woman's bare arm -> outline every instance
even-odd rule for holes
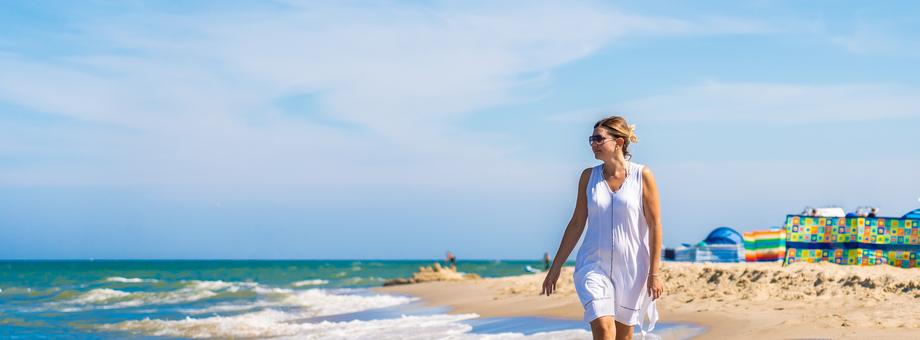
[[[662,242],[661,237],[660,206],[657,186],[653,174],[649,168],[645,167],[642,172],[643,186],[643,212],[648,226],[650,249],[650,265],[649,274],[658,273]]]
[[[577,194],[576,205],[571,218],[567,226],[553,262],[553,266],[561,268],[565,261],[573,250],[581,236],[585,227],[587,218],[587,201],[586,188],[590,175],[591,169],[585,169],[581,175],[579,182]]]
[[[562,266],[577,244],[584,230],[587,218],[587,200],[586,187],[592,170],[589,168],[583,171],[580,177],[577,193],[576,205],[572,216],[566,228],[555,257],[544,281],[543,289],[542,293],[548,295],[552,294]]]
[[[660,204],[657,186],[653,174],[649,168],[645,167],[642,172],[643,188],[643,213],[648,226],[648,234],[650,246],[649,287],[649,294],[656,299],[662,294],[663,288],[658,280],[657,276],[659,271],[662,241],[662,228],[660,218]]]

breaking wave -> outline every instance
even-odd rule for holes
[[[130,278],[118,277],[109,277],[104,280],[108,282],[131,283],[152,283],[159,282],[159,280],[153,279]]]
[[[305,280],[292,283],[291,285],[295,287],[309,286],[324,285],[329,283],[329,281],[328,280],[318,279],[314,279],[312,280]]]
[[[461,321],[477,318],[476,314],[413,316],[404,316],[392,319],[358,320],[339,322],[298,323],[293,321],[304,316],[297,313],[287,313],[276,310],[269,309],[263,311],[226,317],[218,316],[197,319],[191,318],[176,320],[147,319],[103,325],[101,330],[135,332],[147,335],[198,338],[280,337],[294,339],[433,339],[440,338],[463,339],[584,339],[591,336],[586,330],[570,330],[538,333],[529,335],[519,333],[479,334],[469,333],[473,327]]]

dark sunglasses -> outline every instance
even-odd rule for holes
[[[600,135],[592,135],[588,137],[589,144],[595,144],[595,143],[599,144],[604,142],[607,138],[604,137]]]

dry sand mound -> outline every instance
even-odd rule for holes
[[[416,283],[438,281],[458,281],[470,279],[478,279],[481,277],[476,274],[458,272],[451,268],[443,267],[438,263],[435,263],[431,266],[427,266],[419,267],[419,270],[410,278],[400,278],[388,280],[384,282],[384,286]]]
[[[717,299],[729,297],[735,300],[751,300],[758,301],[771,299],[812,301],[839,297],[854,298],[881,301],[887,299],[920,298],[920,271],[883,266],[870,267],[844,266],[827,263],[797,263],[784,267],[776,263],[712,264],[668,263],[663,266],[662,277],[667,282],[670,293],[692,299]]]

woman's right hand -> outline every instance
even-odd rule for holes
[[[556,284],[560,275],[560,269],[553,265],[548,271],[544,280],[541,295],[546,295],[548,296],[553,293],[556,289]]]

